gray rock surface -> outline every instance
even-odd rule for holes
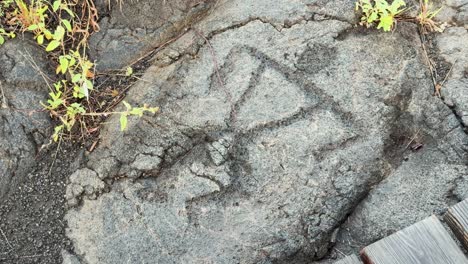
[[[435,35],[434,42],[436,49],[436,55],[433,59],[443,76],[439,76],[438,82],[442,83],[447,73],[445,82],[441,90],[442,100],[452,113],[447,110],[443,110],[444,122],[434,114],[434,105],[427,105],[424,114],[428,120],[427,125],[418,128],[414,135],[414,140],[408,147],[424,144],[422,148],[405,157],[401,165],[376,187],[356,209],[342,226],[335,249],[331,255],[349,254],[357,252],[363,247],[427,217],[432,214],[441,215],[452,205],[468,197],[468,173],[466,164],[468,147],[468,139],[466,135],[466,127],[468,123],[468,77],[467,73],[468,57],[468,50],[466,46],[468,39],[467,29],[462,26],[466,21],[466,8],[468,1],[445,1],[444,5],[454,7],[451,17],[445,15],[451,10],[443,9],[441,19],[454,25],[448,28],[441,34]]]
[[[465,45],[468,40],[468,29],[461,27],[452,27],[447,30],[437,38],[437,45],[440,50],[440,54],[444,60],[453,65],[452,69],[442,90],[442,94],[446,103],[456,111],[464,126],[468,126],[468,67],[467,69],[468,61],[468,47]]]
[[[145,103],[162,108],[160,114],[130,120],[128,132],[120,133],[117,117],[112,117],[103,130],[100,144],[93,153],[88,154],[86,167],[73,174],[69,190],[72,206],[66,216],[69,228],[66,233],[73,243],[76,254],[83,263],[307,263],[324,257],[335,243],[338,250],[354,252],[356,244],[368,243],[451,205],[465,194],[466,161],[468,139],[459,115],[439,98],[432,96],[433,87],[415,25],[401,23],[393,34],[355,28],[353,1],[319,1],[232,0],[217,2],[210,13],[189,31],[154,57],[154,63],[131,89],[126,100],[134,105]],[[459,39],[445,41],[450,46]],[[355,237],[363,238],[354,244]]]
[[[47,73],[47,66],[45,58],[45,52],[27,40],[11,40],[0,46],[0,90],[0,200],[6,195],[13,181],[18,181],[28,173],[36,163],[36,156],[41,146],[47,139],[47,131],[51,126],[48,114],[41,110],[39,102],[46,98],[48,88],[33,64]]]
[[[468,29],[465,24],[465,27],[456,27],[450,28],[443,34],[439,35],[437,39],[437,46],[440,51],[440,56],[452,66],[451,70],[448,74],[446,82],[442,89],[442,94],[444,101],[454,112],[464,128],[466,133],[468,124],[468,49],[466,44],[468,41]],[[468,197],[468,173],[466,173],[457,179],[453,193],[459,200]],[[468,9],[464,11],[460,9],[460,13],[465,13],[466,19],[468,19]],[[462,1],[464,7],[468,8],[468,1]],[[464,20],[466,24],[468,20]]]
[[[461,159],[457,162],[448,162],[440,157],[447,157],[441,150],[446,146],[431,147],[426,145],[426,149],[411,155],[408,159],[373,190],[351,215],[343,226],[338,238],[338,243],[335,249],[346,254],[359,251],[363,247],[426,218],[431,214],[442,215],[448,207],[459,201],[460,198],[466,198],[466,189],[464,189],[465,194],[453,192],[459,180],[467,175],[468,171],[465,163],[466,159]],[[463,136],[465,143],[467,138]]]
[[[173,0],[169,1],[161,0],[117,1],[102,1],[97,1],[97,5],[100,10],[101,17],[99,23],[101,31],[93,35],[90,40],[90,54],[93,59],[97,61],[97,69],[101,71],[122,69],[144,56],[148,53],[164,44],[168,41],[176,37],[192,24],[205,15],[213,4],[214,1],[208,0]]]
[[[92,199],[96,197],[105,187],[105,182],[101,181],[95,172],[91,170],[87,169],[83,169],[77,171],[71,175],[69,179],[70,181],[66,191],[66,198],[69,205],[74,206],[78,204],[78,200],[81,196],[86,195],[88,199]]]
[[[436,3],[437,6],[441,6],[442,8],[437,16],[438,19],[442,21],[455,24],[462,27],[468,23],[468,0],[441,0],[440,3]]]
[[[62,253],[63,264],[81,264],[78,258],[75,256],[71,254],[65,250],[64,250],[60,253]]]

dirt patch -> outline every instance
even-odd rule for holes
[[[62,263],[61,250],[72,250],[72,245],[65,235],[66,224],[63,220],[65,213],[65,191],[69,175],[78,167],[82,151],[79,147],[68,145],[63,145],[57,153],[55,147],[49,151],[38,155],[38,164],[37,169],[21,179],[15,178],[10,191],[0,206],[0,263],[14,264],[43,263]],[[56,153],[59,158],[54,161]]]
[[[436,33],[431,33],[424,36],[422,40],[425,40],[425,44],[427,49],[427,54],[434,68],[433,71],[434,77],[437,83],[442,83],[446,77],[450,70],[452,65],[448,62],[440,55],[440,51],[435,42]]]

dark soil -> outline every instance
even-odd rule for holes
[[[426,46],[429,58],[433,64],[434,68],[434,76],[437,82],[438,83],[442,83],[445,79],[450,70],[452,65],[448,62],[443,59],[440,55],[440,52],[437,46],[434,42],[434,38],[436,33],[431,33],[424,36]]]
[[[37,169],[21,179],[14,179],[13,186],[0,206],[0,263],[14,264],[43,263],[62,263],[61,250],[72,251],[72,245],[65,235],[66,223],[64,219],[66,208],[65,193],[68,177],[79,165],[83,151],[80,147],[63,144],[57,153],[56,145],[47,151],[38,154],[38,164]]]
[[[37,155],[38,163],[35,170],[22,179],[14,179],[13,186],[0,206],[0,263],[16,264],[27,264],[31,263],[51,264],[62,263],[62,249],[73,253],[73,245],[65,235],[67,224],[64,219],[66,208],[65,192],[69,176],[79,168],[85,150],[93,151],[99,138],[100,126],[107,118],[103,116],[89,120],[88,126],[94,128],[88,133],[82,131],[69,135],[65,135],[64,142],[57,153],[57,145],[51,146],[48,151],[43,151]],[[96,112],[109,112],[124,98],[129,87],[141,77],[150,64],[149,60],[154,54],[150,54],[133,65],[134,73],[130,76],[126,76],[121,72],[114,72],[102,74],[95,79],[96,88],[101,92],[95,98],[93,107]]]

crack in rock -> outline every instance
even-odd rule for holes
[[[250,1],[236,0],[221,3],[189,32],[170,45],[155,57],[155,63],[129,92],[127,101],[161,106],[162,112],[131,124],[127,133],[121,135],[114,119],[103,129],[101,145],[90,155],[87,166],[97,173],[97,178],[110,180],[109,190],[93,200],[84,198],[80,206],[69,210],[66,218],[69,225],[68,233],[77,251],[88,263],[150,262],[171,263],[197,263],[205,261],[224,263],[258,263],[303,262],[317,260],[327,255],[332,245],[341,248],[349,230],[356,233],[368,231],[362,240],[371,240],[446,204],[447,189],[458,183],[467,169],[463,159],[466,155],[462,142],[468,142],[450,109],[439,99],[431,96],[431,82],[419,46],[417,30],[413,25],[399,25],[399,30],[391,34],[366,31],[358,32],[351,29],[352,13],[338,14],[350,1],[296,1],[286,4],[271,0]],[[395,215],[405,220],[378,222],[374,219],[389,219]],[[415,139],[423,146],[421,150],[409,148]],[[420,207],[410,207],[406,201],[411,201]],[[98,162],[99,157],[106,157],[106,162]]]

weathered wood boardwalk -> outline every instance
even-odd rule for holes
[[[448,232],[436,216],[431,216],[411,226],[397,232],[362,249],[360,253],[361,260],[355,256],[349,256],[335,263],[336,264],[356,264],[360,263],[371,264],[468,264],[468,259]],[[449,209],[445,217],[446,221],[465,247],[468,247],[468,199],[467,199]]]
[[[334,263],[336,264],[362,264],[362,263],[358,257],[354,255],[350,255],[352,256],[348,256],[341,260],[337,262]]]
[[[465,200],[456,205],[449,209],[447,215],[446,213],[445,219],[448,224],[467,250],[468,250],[468,199]]]
[[[404,264],[408,263],[421,264],[439,264],[443,263],[450,264],[468,264],[468,260],[435,215],[426,219],[400,231],[367,247],[362,250],[361,255],[365,262],[379,264]]]

